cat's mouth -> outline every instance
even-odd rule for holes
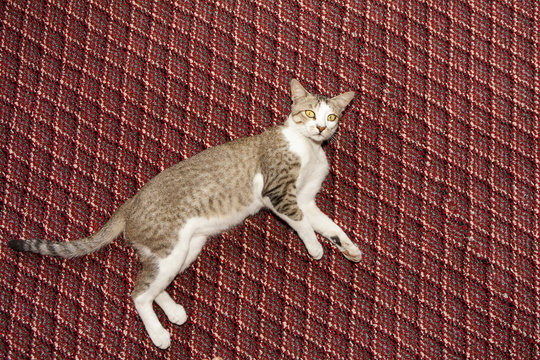
[[[323,141],[327,139],[327,137],[323,135],[320,132],[319,134],[315,134],[311,136],[312,139],[318,141]]]
[[[331,132],[320,132],[317,134],[312,134],[311,137],[314,140],[320,142],[325,141],[332,137],[333,133]]]

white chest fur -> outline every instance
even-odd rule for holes
[[[307,138],[290,127],[283,128],[283,134],[289,143],[289,147],[290,151],[298,155],[301,160],[301,167],[299,176],[296,184],[298,195],[298,199],[299,203],[312,200],[320,188],[323,181],[327,175],[329,170],[328,162],[325,154],[321,146],[313,141]]]

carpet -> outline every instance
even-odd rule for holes
[[[224,359],[528,359],[540,358],[539,165],[539,3],[535,1],[363,1],[279,0],[275,2],[236,0],[204,1],[2,0],[0,10],[0,357],[10,359]],[[148,338],[129,296],[140,263],[121,238],[100,252],[81,258],[65,260],[15,253],[5,246],[10,239],[43,238],[60,241],[84,237],[101,227],[113,211],[158,172],[206,148],[240,137],[252,135],[284,120],[290,105],[288,84],[294,77],[312,91],[332,96],[352,89],[358,93],[343,117],[338,135],[325,148],[332,169],[318,198],[319,206],[357,242],[365,255],[359,264],[350,263],[324,239],[325,255],[321,261],[311,260],[295,233],[265,210],[232,230],[211,239],[199,259],[169,286],[171,296],[185,307],[190,318],[181,328],[170,324],[159,309],[157,314],[172,334],[172,345],[166,352],[155,348]]]

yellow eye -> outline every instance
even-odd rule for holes
[[[327,117],[328,121],[335,121],[337,118],[338,117],[334,114],[331,114]]]
[[[315,114],[314,112],[310,110],[306,110],[305,113],[306,116],[310,118],[315,118]]]

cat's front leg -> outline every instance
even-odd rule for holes
[[[359,249],[356,244],[354,244],[344,231],[316,206],[316,205],[313,201],[304,207],[304,212],[314,230],[330,240],[343,254],[348,259],[355,262],[359,262],[362,258],[362,253]]]
[[[289,226],[295,230],[303,242],[310,256],[316,260],[321,259],[324,253],[323,247],[318,240],[312,226],[295,201],[289,203],[286,207],[280,206],[274,206],[270,199],[266,198],[264,200],[265,206],[272,210],[275,214],[286,222]]]
[[[278,214],[281,218],[285,220],[297,233],[300,238],[304,243],[307,250],[311,257],[317,260],[321,259],[324,253],[323,247],[317,238],[313,228],[305,216],[299,221],[292,219],[282,215],[283,214]]]

